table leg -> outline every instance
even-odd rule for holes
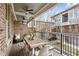
[[[32,48],[32,56],[36,55],[35,54],[35,48]]]

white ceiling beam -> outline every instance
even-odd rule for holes
[[[15,19],[16,20],[17,20],[16,13],[15,15],[14,6],[12,2],[11,6],[13,15],[14,15]]]
[[[26,14],[22,12],[19,12],[15,11],[15,14],[21,16],[26,16]]]
[[[57,4],[58,3],[49,3],[47,4],[43,7],[34,15],[35,17],[39,15],[47,10]]]

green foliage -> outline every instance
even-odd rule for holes
[[[76,56],[79,56],[79,51],[77,51],[76,54]]]

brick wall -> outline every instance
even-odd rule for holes
[[[3,3],[2,4],[0,3],[0,55],[9,55],[9,52],[12,45],[12,40],[13,40],[13,22],[12,19],[14,19],[12,17],[10,6],[7,6],[7,4],[4,4]],[[7,7],[6,6],[7,6]],[[8,9],[7,9],[8,8]],[[7,13],[6,12],[7,12]],[[7,15],[7,16],[6,15]]]
[[[33,31],[32,28],[33,27],[29,27],[26,25],[24,25],[18,21],[15,21],[14,24],[14,31],[16,35],[17,33],[21,35],[22,36],[24,34],[26,34]]]
[[[7,20],[6,19],[6,14],[5,16],[6,12],[6,8],[5,4],[0,4],[0,55],[6,55],[4,54],[6,51],[7,46],[6,41],[6,24]],[[1,32],[1,30],[2,30],[2,31]]]
[[[18,21],[15,21],[14,24],[14,30],[15,34],[20,34],[21,36],[25,33],[27,33],[27,25],[24,25]]]

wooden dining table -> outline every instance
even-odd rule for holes
[[[41,46],[48,44],[48,41],[43,39],[43,40],[38,38],[34,38],[33,40],[26,39],[28,38],[26,37],[23,38],[25,39],[27,43],[30,47],[32,50],[32,56],[36,55],[35,54],[35,48]]]

